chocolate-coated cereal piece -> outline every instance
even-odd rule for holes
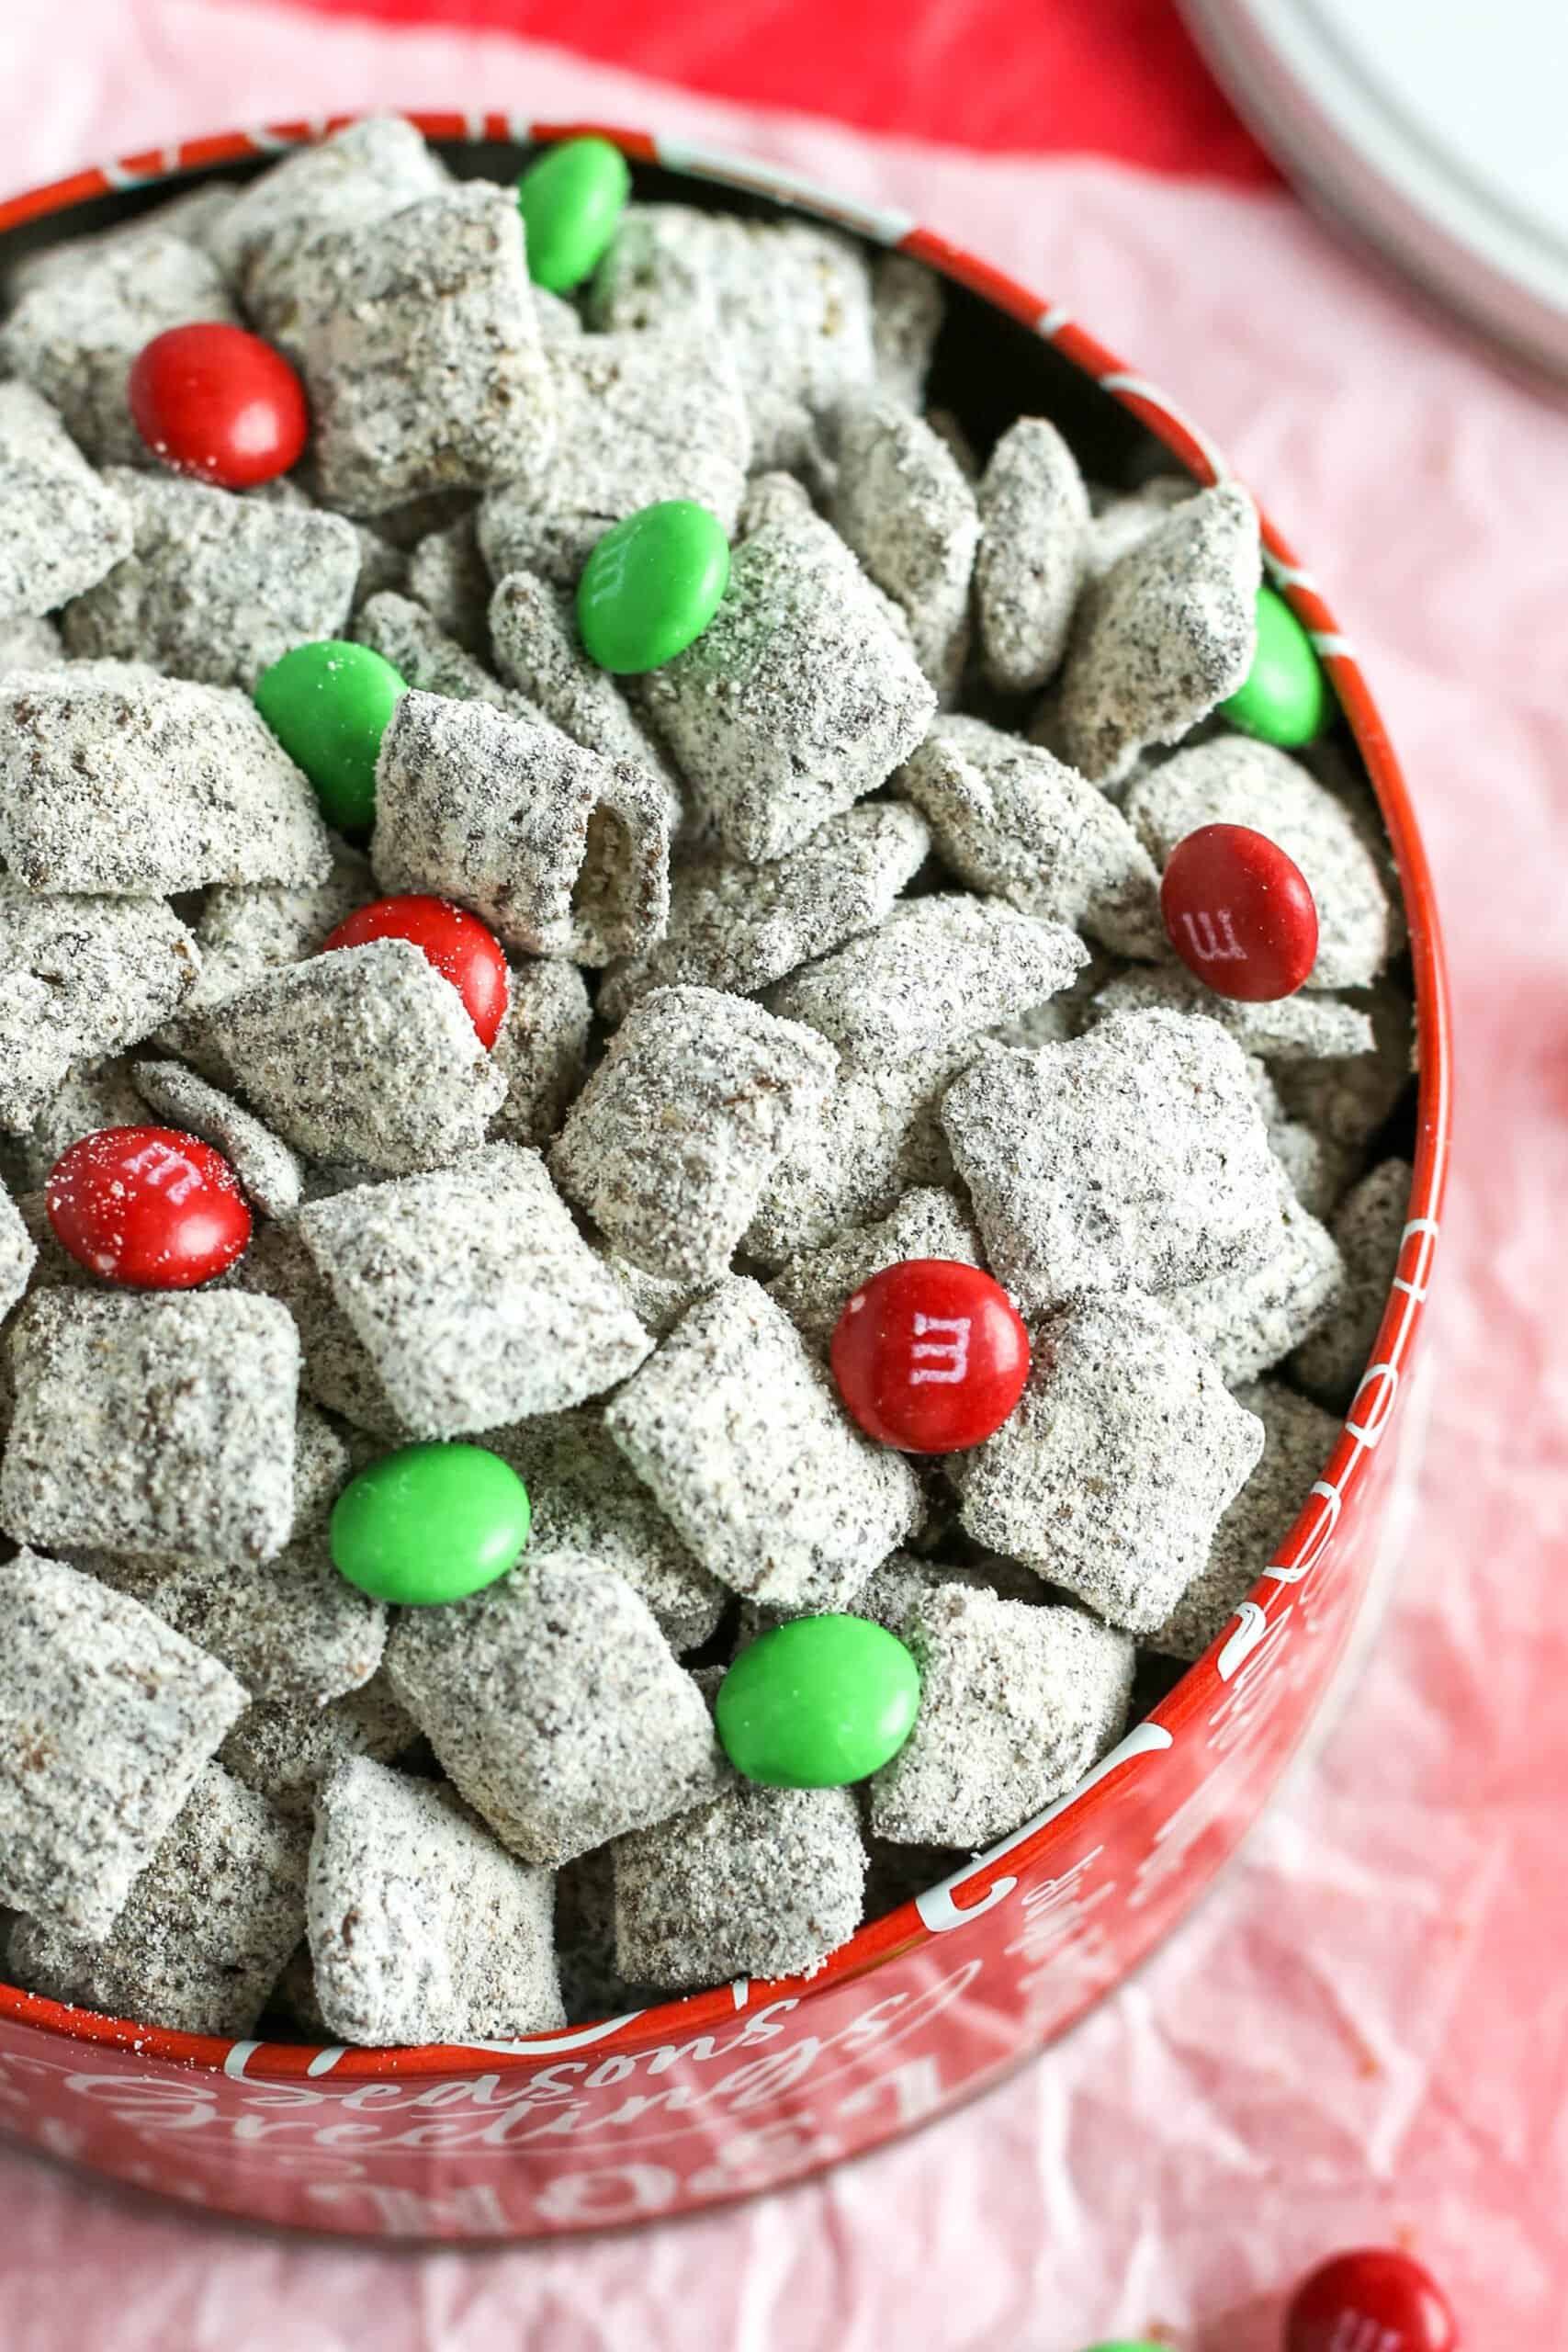
[[[130,1057],[119,1055],[72,1067],[20,1141],[27,1182],[32,1187],[41,1189],[62,1152],[73,1143],[107,1126],[145,1125],[145,1101],[131,1080]]]
[[[333,2034],[369,2047],[486,2041],[551,2031],[565,2024],[553,1952],[551,1879],[506,1853],[453,1791],[362,1758],[343,1765],[321,1792],[310,1857],[307,1911],[316,1999]]]
[[[922,407],[926,379],[945,311],[944,282],[933,268],[908,254],[893,250],[879,258],[873,270],[873,333],[875,380],[878,390],[917,412]]]
[[[1326,1465],[1339,1430],[1334,1416],[1278,1381],[1266,1379],[1237,1390],[1237,1401],[1259,1418],[1265,1430],[1265,1449],[1248,1480],[1221,1520],[1205,1565],[1182,1593],[1164,1623],[1145,1636],[1147,1646],[1165,1656],[1195,1661],[1222,1631],[1278,1551],[1303,1507],[1314,1482]]]
[[[847,404],[836,421],[837,479],[830,509],[830,520],[875,582],[903,608],[909,621],[916,659],[945,704],[956,694],[968,648],[970,582],[980,529],[975,494],[945,442],[897,396],[883,394]]]
[[[866,1864],[856,1799],[849,1789],[782,1789],[740,1782],[702,1808],[618,1840],[614,1849],[616,1962],[623,1977],[675,1990],[748,1977],[766,1979],[809,1973],[852,1934],[860,1923]]]
[[[384,1174],[404,1174],[439,1166],[479,1141],[504,1096],[505,1082],[480,1045],[460,996],[412,942],[389,937],[276,969],[225,1001],[212,1019],[238,1083],[271,1127],[307,1157],[355,1163]]]
[[[1089,498],[1073,454],[1055,427],[1043,418],[1024,416],[1005,431],[993,450],[977,491],[981,534],[975,571],[976,613],[985,666],[992,684],[1005,692],[1022,693],[1042,687],[1061,663],[1084,573],[1089,529]]]
[[[743,999],[702,988],[658,989],[633,1009],[569,1114],[551,1156],[552,1169],[566,1193],[588,1213],[617,1249],[650,1272],[695,1284],[723,1274],[797,1125],[821,1104],[834,1080],[837,1057],[819,1036]]]
[[[1293,1355],[1289,1369],[1301,1385],[1324,1404],[1338,1409],[1348,1406],[1371,1352],[1398,1261],[1408,1210],[1413,1174],[1408,1161],[1394,1157],[1382,1162],[1351,1189],[1332,1218],[1330,1229],[1343,1259],[1345,1279],[1332,1314]]]
[[[870,1823],[875,1835],[897,1843],[978,1848],[1005,1834],[1067,1792],[1122,1733],[1127,1716],[1136,1653],[1129,1637],[1074,1608],[1005,1600],[988,1592],[946,1584],[934,1590],[906,1621],[901,1634],[921,1669],[921,1703],[910,1737],[870,1785]]]
[[[306,884],[221,887],[209,891],[193,932],[201,957],[201,969],[187,1009],[191,1017],[168,1033],[165,1040],[210,1076],[217,1041],[210,1032],[197,1047],[195,1036],[200,1016],[277,967],[298,963],[316,954],[341,922],[377,894],[367,859],[334,838],[330,870],[323,881]]]
[[[1091,516],[1085,550],[1085,578],[1091,582],[1100,580],[1119,560],[1159,527],[1174,507],[1189,503],[1196,493],[1193,482],[1189,476],[1157,475],[1131,492],[1111,491],[1098,485],[1090,487]]]
[[[6,681],[20,673],[60,667],[67,660],[59,629],[53,621],[43,617],[12,616],[0,619],[0,681]]]
[[[636,951],[660,935],[669,913],[669,810],[664,792],[649,775],[623,762],[613,764],[543,727],[470,703],[411,693],[399,701],[383,738],[377,773],[377,813],[371,855],[377,878],[384,891],[423,891],[456,899],[481,917],[507,947],[529,953],[559,953],[593,966]]]
[[[1031,1379],[1011,1419],[987,1442],[961,1459],[962,1524],[977,1542],[1022,1562],[1087,1603],[1109,1623],[1143,1634],[1158,1625],[1206,1560],[1216,1525],[1259,1457],[1263,1426],[1229,1396],[1215,1367],[1161,1304],[1132,1291],[1081,1299],[1036,1328]]]
[[[288,1310],[298,1330],[301,1352],[301,1390],[321,1406],[369,1434],[397,1442],[408,1435],[367,1354],[312,1258],[295,1220],[260,1227],[237,1271],[238,1285],[254,1294],[276,1298]]]
[[[971,1193],[992,1272],[1032,1312],[1089,1290],[1113,1290],[1135,1283],[1155,1293],[1263,1261],[1271,1239],[1277,1190],[1266,1133],[1239,1047],[1214,1023],[1168,1012],[1115,1014],[1084,1037],[1029,1052],[996,1051],[976,1064],[950,1088],[941,1113],[956,1163]]]
[[[951,892],[909,900],[896,906],[882,925],[786,978],[769,990],[768,1002],[780,1015],[816,1027],[856,1063],[888,1062],[954,1046],[1019,1014],[1066,988],[1088,957],[1081,941],[1065,925],[1042,922],[997,899]]]
[[[45,615],[99,581],[130,551],[130,519],[121,496],[87,464],[49,402],[24,381],[0,383],[0,507],[6,526],[0,541],[0,615],[8,620]]]
[[[269,300],[268,279],[285,280],[317,234],[380,220],[423,197],[441,192],[447,183],[446,169],[412,124],[396,117],[375,117],[351,124],[328,138],[289,153],[236,193],[227,209],[203,228],[203,241],[236,289],[265,323],[281,303]]]
[[[827,1374],[782,1309],[750,1278],[731,1278],[698,1302],[609,1406],[605,1421],[615,1441],[702,1565],[735,1591],[766,1601],[832,1610],[849,1599],[916,1523],[922,1508],[918,1482],[904,1458],[866,1440],[844,1414]]]
[[[421,604],[441,629],[478,662],[489,660],[488,610],[492,582],[479,543],[477,513],[469,513],[420,540],[408,557],[406,573],[408,594]]]
[[[426,492],[501,482],[547,465],[555,442],[554,391],[530,299],[515,191],[472,181],[414,202],[387,218],[313,238],[289,266],[298,322],[291,330],[311,403],[313,457],[327,503],[372,515]]]
[[[506,1079],[507,1094],[490,1124],[491,1138],[543,1147],[555,1136],[566,1108],[585,1080],[592,1010],[585,982],[577,966],[561,958],[526,958],[510,967],[508,1011],[491,1054],[492,1065]]]
[[[6,1956],[17,1981],[56,2001],[195,2034],[243,2037],[253,2031],[278,1974],[303,1933],[309,1831],[216,1766],[208,1765],[134,1886],[107,1938],[100,1940],[24,1919],[11,1931]]]
[[[16,879],[39,891],[151,896],[212,884],[320,882],[330,870],[330,847],[311,788],[244,695],[111,662],[85,662],[0,684],[0,851]]]
[[[712,622],[689,648],[644,682],[648,707],[692,790],[699,812],[732,855],[760,862],[782,856],[835,815],[879,786],[921,740],[935,707],[935,695],[880,596],[829,525],[810,515],[766,523],[735,550],[728,590]]]
[[[895,782],[929,820],[942,862],[973,889],[993,893],[1027,914],[1080,928],[1112,950],[1137,957],[1165,954],[1155,865],[1117,808],[1073,770],[1046,751],[968,716],[941,718]]]
[[[1334,1313],[1346,1276],[1338,1247],[1326,1228],[1301,1204],[1282,1168],[1278,1172],[1278,1222],[1269,1254],[1260,1264],[1221,1273],[1164,1294],[1162,1302],[1187,1333],[1209,1356],[1226,1383],[1233,1387],[1278,1363],[1324,1325]]]
[[[27,1227],[9,1193],[0,1187],[0,1322],[26,1292],[39,1254]]]
[[[468,650],[439,625],[423,605],[404,594],[388,590],[367,598],[354,618],[351,634],[355,642],[366,645],[387,660],[412,691],[459,700],[476,700],[543,725],[544,714],[525,695],[510,691]]]
[[[1359,1004],[1304,989],[1275,1001],[1246,1001],[1221,996],[1179,965],[1167,964],[1156,968],[1122,972],[1100,989],[1088,1012],[1090,1025],[1110,1014],[1163,1010],[1204,1016],[1225,1030],[1247,1054],[1282,1064],[1365,1054],[1372,1045],[1371,1023]]]
[[[258,1120],[218,1089],[175,1061],[143,1060],[131,1066],[136,1091],[159,1122],[209,1142],[230,1161],[249,1201],[266,1216],[286,1216],[299,1204],[304,1172],[299,1157]]]
[[[692,500],[716,516],[727,535],[733,535],[751,454],[751,421],[733,357],[723,343],[698,345],[674,334],[630,333],[587,335],[558,345],[548,355],[558,424],[554,460],[489,492],[480,510],[478,537],[494,580],[523,570],[571,588],[595,542],[613,525],[644,507],[667,500]]]
[[[1251,665],[1256,639],[1256,596],[1262,574],[1258,516],[1249,496],[1236,485],[1225,482],[1185,502],[1095,583],[1080,607],[1064,673],[1061,714],[1067,755],[1090,781],[1107,786],[1127,777],[1145,747],[1176,742],[1240,685]]]
[[[73,657],[141,659],[172,674],[215,685],[251,688],[262,671],[298,643],[340,637],[349,615],[360,566],[359,542],[345,519],[306,506],[246,496],[180,478],[114,469],[105,477],[126,508],[135,540],[107,576],[75,598],[62,617],[66,645]]]
[[[1390,902],[1378,865],[1358,825],[1338,798],[1301,763],[1272,745],[1246,737],[1225,736],[1180,752],[1132,785],[1123,806],[1129,821],[1162,866],[1180,840],[1208,823],[1244,824],[1269,837],[1296,863],[1311,888],[1319,921],[1318,953],[1306,987],[1315,989],[1363,987],[1376,979],[1393,949]]]
[[[728,1774],[703,1698],[672,1657],[649,1607],[623,1578],[589,1557],[559,1554],[535,1566],[529,1559],[482,1592],[447,1607],[402,1611],[389,1645],[388,1668],[396,1691],[422,1728],[457,1789],[509,1848],[529,1860],[555,1865],[706,1799]]]
[[[138,1040],[190,999],[200,960],[190,936],[171,908],[160,899],[33,895],[0,876],[0,1128],[20,1133],[46,1116],[74,1067],[95,1062]]]
[[[10,1338],[17,1403],[0,1472],[0,1523],[20,1542],[180,1556],[243,1567],[273,1557],[288,1541],[292,1524],[299,1345],[292,1321],[277,1303],[229,1291],[139,1295],[83,1295],[56,1289],[37,1295],[24,1309]]]
[[[230,1673],[130,1597],[114,1593],[68,1565],[25,1551],[0,1567],[0,1598],[6,1631],[0,1668],[0,1901],[62,1932],[98,1939],[107,1934],[209,1758],[244,1708],[247,1694]]]
[[[942,1259],[978,1265],[981,1261],[978,1238],[962,1205],[950,1192],[934,1188],[914,1188],[903,1195],[888,1216],[817,1250],[794,1253],[765,1287],[810,1344],[825,1351],[848,1299],[874,1272],[908,1259]]]
[[[491,1144],[434,1173],[349,1188],[301,1209],[299,1232],[408,1434],[427,1440],[468,1435],[579,1403],[628,1376],[652,1344],[558,1199],[536,1154],[509,1144]]]
[[[285,1815],[310,1821],[319,1788],[344,1764],[362,1755],[385,1764],[405,1756],[420,1740],[419,1728],[395,1696],[383,1670],[368,1680],[332,1700],[256,1700],[229,1735],[219,1752],[219,1762],[243,1782],[265,1795]]]
[[[556,727],[579,744],[613,763],[626,762],[649,773],[665,790],[673,826],[681,822],[682,800],[678,781],[665,755],[635,714],[614,676],[592,663],[581,646],[570,597],[531,572],[516,569],[500,580],[490,605],[489,620],[498,670]]]

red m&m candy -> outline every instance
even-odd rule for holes
[[[329,935],[322,952],[362,945],[379,939],[400,938],[412,943],[457,989],[482,1045],[489,1050],[495,1043],[508,1005],[510,983],[504,955],[495,937],[478,918],[450,901],[425,894],[407,894],[382,899],[355,911]]]
[[[1317,953],[1318,916],[1312,891],[1299,867],[1277,843],[1247,827],[1217,823],[1200,828],[1178,843],[1166,865],[1160,894],[1165,929],[1176,952],[1190,970],[1217,994],[1245,1001],[1274,1001],[1294,994],[1309,977]]]
[[[234,1262],[248,1245],[253,1221],[234,1171],[221,1155],[196,1136],[157,1126],[125,1126],[103,1129],[74,1143],[58,1159],[46,1183],[46,1211],[55,1237],[73,1259],[93,1272],[130,1287],[184,1290],[207,1282]]]
[[[977,1445],[993,1433],[1014,1409],[1028,1376],[1031,1347],[1023,1324],[1000,1287],[979,1269],[958,1261],[907,1260],[875,1273],[851,1296],[835,1329],[830,1351],[833,1373],[846,1407],[863,1430],[885,1444],[917,1453],[942,1453]]]
[[[133,422],[148,447],[172,468],[228,489],[243,490],[286,473],[303,454],[310,422],[303,388],[294,369],[276,348],[243,330],[218,322],[202,322],[169,329],[145,345],[131,366],[127,391]]]
[[[1292,2300],[1285,2324],[1284,2352],[1457,2352],[1460,2335],[1449,2303],[1427,2271],[1409,2256],[1394,2249],[1359,2249],[1336,2256],[1308,2276]]]

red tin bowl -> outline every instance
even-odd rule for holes
[[[1416,990],[1420,1070],[1409,1221],[1375,1350],[1342,1431],[1288,1539],[1224,1635],[1074,1792],[941,1884],[867,1925],[809,1979],[735,1984],[589,2026],[510,2044],[367,2051],[209,2039],[97,2017],[0,1985],[0,2130],[46,2151],[199,2207],[267,2222],[407,2241],[524,2238],[671,2217],[783,2184],[877,2145],[994,2083],[1125,1978],[1201,1896],[1266,1801],[1325,1691],[1372,1574],[1410,1418],[1404,1408],[1436,1250],[1450,1137],[1450,1022],[1432,881],[1404,783],[1358,663],[1311,576],[1267,524],[1268,567],[1320,649],[1387,827],[1401,876]],[[1052,413],[1104,481],[1132,480],[1162,452],[1206,484],[1225,470],[1216,448],[1150,382],[1129,371],[1065,312],[907,219],[827,197],[766,167],[610,128],[433,114],[412,118],[459,172],[510,179],[532,143],[593,128],[626,150],[640,195],[810,217],[923,257],[948,279],[951,309],[932,390],[983,442],[1021,411]],[[0,261],[145,209],[193,172],[248,176],[277,152],[341,126],[338,119],[212,137],[86,172],[0,205]]]

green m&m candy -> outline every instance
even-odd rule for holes
[[[347,641],[326,639],[295,646],[262,673],[253,690],[254,702],[279,742],[311,781],[326,821],[343,831],[367,831],[374,820],[376,769],[382,736],[406,684],[391,664],[373,650]]]
[[[603,137],[583,136],[558,143],[528,167],[518,183],[518,200],[525,229],[526,258],[532,281],[558,294],[576,287],[593,270],[607,247],[630,191],[630,173],[622,153]]]
[[[1328,715],[1329,695],[1326,679],[1308,633],[1284,599],[1272,588],[1265,584],[1258,589],[1257,604],[1257,646],[1251,668],[1242,685],[1220,707],[1222,715],[1242,731],[1284,749],[1304,746],[1321,732]]]
[[[668,662],[697,639],[711,622],[728,583],[730,555],[725,529],[712,513],[695,502],[671,499],[637,511],[606,531],[595,545],[581,575],[576,600],[579,629],[584,649],[601,668],[620,674],[642,673]]]
[[[333,1561],[344,1578],[377,1600],[401,1606],[437,1605],[457,1601],[493,1582],[515,1565],[526,1544],[531,1510],[524,1484],[504,1459],[482,1447],[465,1443],[424,1442],[405,1447],[369,1464],[344,1487],[331,1514],[329,1539]]]
[[[866,1778],[893,1758],[908,1737],[918,1712],[921,1684],[915,1660],[904,1644],[874,1622],[843,1613],[793,1620],[761,1635],[735,1659],[716,1693],[716,1724],[720,1742],[735,1768],[749,1780],[771,1786],[802,1788],[840,1787]]]

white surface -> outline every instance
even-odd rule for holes
[[[1568,8],[1563,0],[1184,0],[1189,17],[1218,72],[1282,164],[1399,264],[1525,358],[1568,376],[1568,140],[1563,128],[1568,78]]]

